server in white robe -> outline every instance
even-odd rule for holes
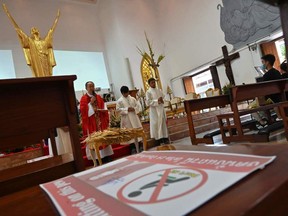
[[[147,91],[146,94],[146,103],[150,108],[149,114],[150,116],[150,136],[155,139],[155,144],[156,146],[161,144],[162,143],[168,144],[169,142],[167,125],[166,124],[166,113],[164,107],[164,97],[165,97],[162,91],[157,88],[156,87],[156,81],[153,77],[148,80],[148,83],[150,87]]]
[[[137,114],[141,111],[141,107],[139,103],[135,98],[130,96],[129,93],[129,88],[126,86],[122,86],[120,90],[122,95],[117,101],[116,108],[116,110],[120,112],[121,116],[121,128],[142,128],[142,125],[140,120]],[[134,143],[136,148],[137,153],[139,153],[139,142],[143,139],[139,137],[140,138],[133,139],[125,143],[128,144]]]

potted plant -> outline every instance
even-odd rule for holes
[[[225,95],[230,95],[230,89],[234,86],[230,83],[229,83],[225,85],[224,85],[222,89],[222,94]]]

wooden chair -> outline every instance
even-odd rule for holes
[[[196,92],[190,92],[192,93],[187,93],[189,94],[185,95],[184,100],[189,100],[196,99],[200,98],[200,95],[195,93]]]
[[[177,114],[183,113],[184,115],[185,111],[185,110],[183,102],[181,98],[179,97],[175,97],[170,101],[172,110],[174,114],[175,115],[179,115]]]
[[[214,89],[213,90],[213,96],[219,96],[220,94],[220,89],[216,88]]]
[[[273,131],[281,126],[277,124],[276,126],[270,125],[266,128],[265,133],[251,134],[245,134],[243,128],[241,120],[241,116],[243,116],[260,111],[267,111],[276,108],[282,109],[283,116],[285,110],[284,110],[287,105],[285,92],[288,90],[288,84],[287,80],[283,79],[281,80],[269,81],[265,82],[243,85],[235,86],[231,88],[231,107],[233,112],[220,115],[217,116],[222,137],[223,143],[238,142],[246,141],[255,142],[269,142],[269,131]],[[250,109],[239,109],[239,103],[259,97],[265,96],[271,94],[280,94],[283,102],[276,103],[258,107]],[[286,133],[288,130],[288,124],[284,122],[284,126]]]
[[[288,102],[280,104],[279,109],[281,116],[282,117],[285,130],[285,134],[287,141],[288,139],[288,129],[287,131],[288,127]]]
[[[78,130],[77,129],[77,110],[73,82],[77,76],[60,76],[58,77],[32,78],[20,79],[0,80],[0,92],[1,96],[0,109],[0,151],[28,146],[33,144],[40,143],[42,139],[50,138],[52,143],[53,157],[7,169],[0,171],[0,196],[1,196],[33,186],[84,170],[84,164],[82,156]],[[68,125],[69,129],[73,154],[57,155],[55,139],[55,129]]]
[[[205,93],[207,97],[218,96],[220,95],[220,89],[216,88],[214,89],[210,88],[206,90]]]
[[[200,95],[195,93],[196,92],[192,92],[187,94],[186,94],[184,98],[184,101],[187,101],[200,98]],[[201,110],[197,110],[197,111],[192,112],[192,114],[199,114]]]
[[[206,90],[205,93],[207,97],[212,97],[213,95],[213,90],[214,89],[210,88]]]

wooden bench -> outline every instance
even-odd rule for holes
[[[197,138],[194,126],[192,112],[205,109],[215,107],[219,107],[217,106],[223,107],[229,104],[230,104],[230,102],[229,95],[223,95],[219,96],[216,96],[204,98],[197,99],[187,100],[184,101],[185,111],[187,115],[190,136],[191,142],[194,146],[200,143],[214,144],[213,137],[209,136],[201,138]]]
[[[287,141],[288,139],[288,129],[287,131],[288,125],[288,103],[281,103],[279,107],[280,115],[281,113],[283,123],[285,130],[285,134]]]
[[[279,121],[277,122],[276,122],[265,127],[259,130],[258,133],[260,135],[265,135],[266,137],[266,141],[269,142],[269,138],[270,134],[271,133],[278,130],[282,129],[284,126],[283,121]]]
[[[242,124],[241,126],[240,116],[253,113],[260,111],[266,111],[272,109],[276,107],[278,108],[286,104],[286,97],[285,93],[288,89],[288,85],[287,80],[278,80],[276,81],[272,81],[252,84],[237,86],[231,88],[231,106],[233,113],[225,114],[217,116],[222,137],[223,143],[229,143],[235,141],[263,142],[267,141],[267,135],[259,134],[244,134]],[[248,109],[238,110],[238,103],[244,101],[250,100],[256,97],[269,95],[271,94],[280,94],[284,102],[267,105],[258,107],[254,109]],[[288,129],[286,126],[285,128],[286,132]],[[233,133],[233,129],[237,133]]]
[[[241,122],[242,127],[245,128],[249,128],[251,130],[256,129],[256,125],[257,121],[253,119],[249,120],[247,120],[243,122]],[[218,129],[216,129],[211,131],[203,136],[203,138],[208,138],[213,139],[213,137],[221,134],[221,132],[220,128]],[[236,130],[233,130],[232,133],[236,134]]]
[[[0,171],[0,196],[1,196],[65,176],[77,172],[84,170],[84,163],[83,161],[77,125],[77,113],[75,95],[73,83],[77,76],[61,76],[57,77],[35,78],[0,80],[0,93],[1,97],[0,110],[0,151],[27,146],[41,142],[42,139],[50,138],[52,145],[53,157],[46,159],[29,163]],[[68,125],[70,134],[73,155],[69,154],[59,155],[57,153],[55,138],[55,128],[60,128]]]

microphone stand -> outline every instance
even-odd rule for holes
[[[96,131],[101,131],[100,124],[101,124],[100,119],[99,111],[98,110],[97,95],[93,90],[93,95],[96,99],[93,105],[93,108],[96,108],[94,109],[95,113],[96,129]]]

